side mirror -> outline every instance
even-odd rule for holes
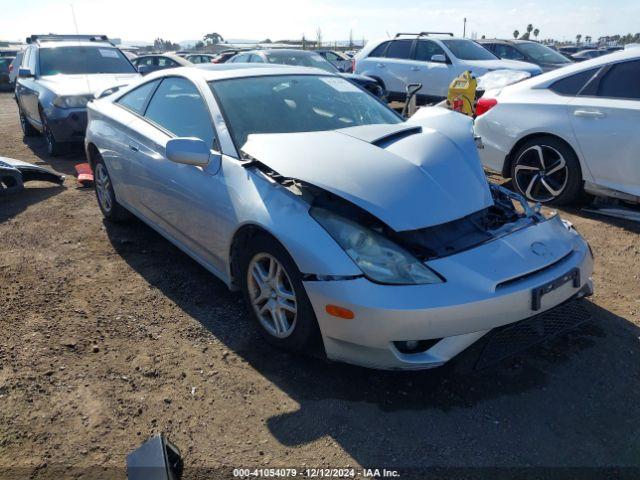
[[[34,74],[30,68],[26,67],[20,67],[18,71],[18,77],[23,78],[30,78],[34,77]]]
[[[208,165],[210,160],[211,155],[210,146],[201,139],[190,137],[184,138],[174,138],[169,140],[166,145],[166,155],[168,159],[174,162],[204,167]]]
[[[436,54],[431,57],[431,61],[433,62],[440,63],[446,63],[447,61],[446,56],[442,54]]]
[[[141,65],[137,67],[138,72],[143,76],[149,73],[149,67],[146,65]]]

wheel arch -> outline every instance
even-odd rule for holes
[[[94,169],[95,165],[95,160],[100,157],[100,153],[97,147],[93,142],[89,142],[86,146],[85,149],[87,160],[92,170]]]
[[[232,237],[229,248],[229,280],[228,284],[233,290],[241,288],[237,280],[241,277],[240,266],[240,254],[248,245],[251,240],[257,236],[262,235],[268,236],[282,246],[292,259],[294,258],[289,250],[275,235],[262,225],[255,223],[247,223],[240,226],[235,232]]]
[[[544,132],[534,132],[526,135],[517,141],[506,156],[501,173],[504,178],[511,178],[511,169],[515,154],[524,143],[535,138],[542,137],[550,137],[555,139],[562,143],[573,152],[577,159],[581,170],[580,174],[584,180],[582,161],[576,149],[568,142],[563,138],[555,134]]]

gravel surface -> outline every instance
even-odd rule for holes
[[[572,467],[584,468],[575,478],[602,478],[606,467],[631,467],[629,479],[640,473],[640,328],[640,228],[629,223],[600,218],[573,211],[562,212],[591,243],[596,257],[596,294],[583,304],[594,315],[591,322],[481,371],[469,367],[482,349],[481,342],[448,367],[417,373],[395,373],[372,371],[279,352],[262,342],[243,307],[242,299],[138,220],[119,226],[104,223],[91,190],[76,186],[73,165],[84,161],[81,149],[59,159],[47,158],[41,137],[23,140],[12,95],[0,94],[0,155],[46,165],[68,175],[64,187],[32,182],[22,193],[0,200],[0,478],[124,478],[125,455],[154,433],[163,432],[183,451],[186,477],[232,478],[231,467],[311,467],[398,468],[405,478],[426,478],[429,472],[444,472],[440,478],[509,477],[515,472],[549,478]],[[417,471],[433,466],[446,469]]]

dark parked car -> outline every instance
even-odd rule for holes
[[[524,61],[535,64],[541,67],[544,72],[553,70],[567,65],[573,62],[569,58],[548,47],[537,42],[526,40],[521,40],[483,39],[477,41],[483,46],[500,58],[504,59]]]
[[[217,55],[209,54],[197,53],[195,54],[188,54],[184,56],[186,60],[194,64],[211,63],[217,63],[213,61],[217,58]]]
[[[185,66],[189,66],[193,65],[191,62],[177,55],[169,53],[159,54],[142,55],[132,60],[132,62],[141,74],[145,75],[154,71]]]
[[[341,52],[336,51],[332,50],[316,50],[317,53],[327,60],[333,64],[342,72],[348,73],[352,73],[353,69],[353,63],[351,57],[348,56]]]
[[[606,50],[592,49],[587,50],[583,50],[572,55],[572,57],[574,60],[579,62],[599,57],[606,54],[612,53]]]
[[[87,123],[86,104],[97,95],[113,87],[121,87],[135,80],[140,76],[125,55],[103,35],[33,35],[27,39],[28,46],[25,50],[16,81],[16,98],[21,126],[25,137],[41,132],[45,136],[48,154],[54,156],[64,151],[66,142],[83,142]]]
[[[10,66],[13,61],[15,57],[0,57],[0,90],[11,90],[14,86],[10,78]]]
[[[273,49],[271,50],[259,50],[245,51],[231,58],[228,62],[241,63],[279,64],[317,68],[335,74],[337,74],[366,90],[373,95],[381,99],[386,99],[386,91],[377,80],[367,76],[340,72],[339,69],[316,52],[290,49]]]
[[[228,49],[230,50],[225,50],[217,54],[214,59],[212,63],[225,63],[236,55],[244,51],[248,51],[245,49]]]

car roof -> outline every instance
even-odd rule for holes
[[[272,49],[257,49],[240,52],[240,53],[244,53],[261,54],[259,53],[268,54],[278,53],[291,54],[303,54],[307,55],[318,54],[314,51],[295,49],[284,49],[274,48]]]
[[[41,48],[72,47],[89,47],[112,48],[117,48],[109,42],[90,41],[76,40],[53,40],[51,41],[41,41],[34,45]]]
[[[262,76],[287,75],[311,75],[315,74],[330,75],[332,74],[324,70],[311,67],[306,67],[276,64],[262,64],[242,63],[232,64],[227,63],[223,64],[203,64],[188,68],[191,70],[197,70],[203,73],[199,73],[207,81],[220,79]]]
[[[540,43],[542,46],[543,44],[542,43],[530,40],[522,39],[477,39],[479,40],[475,40],[479,43],[492,43],[515,44],[536,43]]]
[[[598,68],[604,65],[612,63],[618,63],[623,61],[640,59],[640,49],[635,49],[614,52],[580,62],[569,64],[561,68],[533,77],[522,82],[506,88],[545,88],[558,80],[592,68]]]

